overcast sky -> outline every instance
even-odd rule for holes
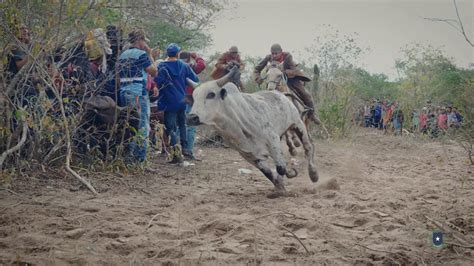
[[[281,44],[284,50],[292,52],[297,62],[302,60],[304,49],[312,44],[317,34],[322,34],[323,24],[329,24],[344,34],[358,33],[360,45],[371,47],[372,51],[362,59],[362,65],[372,73],[384,73],[393,79],[396,73],[394,67],[395,59],[400,58],[400,49],[411,43],[429,44],[444,49],[446,55],[453,57],[456,64],[466,68],[474,61],[474,50],[465,40],[463,36],[445,23],[428,21],[423,17],[430,17],[456,19],[456,15],[452,0],[334,0],[330,1],[316,0],[230,0],[237,3],[236,8],[226,11],[215,23],[215,27],[209,32],[213,35],[214,45],[207,49],[206,54],[226,51],[232,45],[237,45],[242,55],[263,56],[269,53],[271,44],[277,42]],[[474,42],[474,0],[457,0],[458,6],[463,23],[468,35]]]

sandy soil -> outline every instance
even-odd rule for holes
[[[453,144],[416,141],[406,137],[385,136],[374,130],[363,130],[350,141],[332,143],[323,141],[316,142],[320,182],[312,184],[304,170],[304,161],[301,156],[296,158],[301,173],[297,178],[285,180],[291,196],[274,199],[266,198],[273,188],[263,175],[247,163],[233,150],[220,147],[201,147],[203,161],[187,167],[168,166],[162,158],[155,158],[152,163],[161,173],[149,173],[112,175],[96,173],[92,176],[87,176],[100,192],[100,197],[94,198],[72,178],[61,173],[37,174],[35,179],[24,174],[13,181],[9,190],[0,189],[0,264],[10,265],[15,262],[25,262],[37,265],[155,265],[161,263],[167,265],[215,265],[238,264],[291,265],[403,264],[474,265],[474,168],[468,165],[462,149]],[[434,248],[430,242],[432,231],[441,226],[447,243],[444,248]],[[239,167],[253,170],[250,174],[239,174]]]

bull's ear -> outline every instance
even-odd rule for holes
[[[186,96],[185,94],[184,102],[187,104],[192,106],[194,102],[193,96],[188,94]]]
[[[227,90],[224,88],[223,87],[220,91],[220,95],[221,99],[223,99],[224,101],[224,99],[227,95]]]

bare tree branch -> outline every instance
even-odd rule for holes
[[[0,171],[2,171],[3,167],[3,163],[7,156],[19,150],[24,144],[25,143],[28,129],[28,124],[26,120],[23,121],[23,126],[22,130],[23,130],[21,139],[20,140],[17,145],[16,145],[10,149],[9,149],[2,153],[2,154],[0,157]]]
[[[453,0],[453,3],[455,7],[456,13],[461,29],[461,31],[466,40],[470,45],[474,47],[474,45],[467,36],[464,29],[461,18],[460,19],[459,11],[457,5],[456,0]]]
[[[473,47],[474,47],[474,43],[470,40],[466,33],[461,19],[456,1],[457,0],[453,0],[453,5],[454,5],[457,17],[457,20],[452,19],[436,18],[424,18],[424,19],[437,22],[443,22],[447,24],[455,29],[462,34],[467,42]]]

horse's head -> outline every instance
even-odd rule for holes
[[[282,64],[275,61],[273,61],[267,65],[265,74],[263,78],[266,82],[266,89],[269,90],[278,90],[284,92],[286,91],[286,77],[283,72],[283,66]]]

